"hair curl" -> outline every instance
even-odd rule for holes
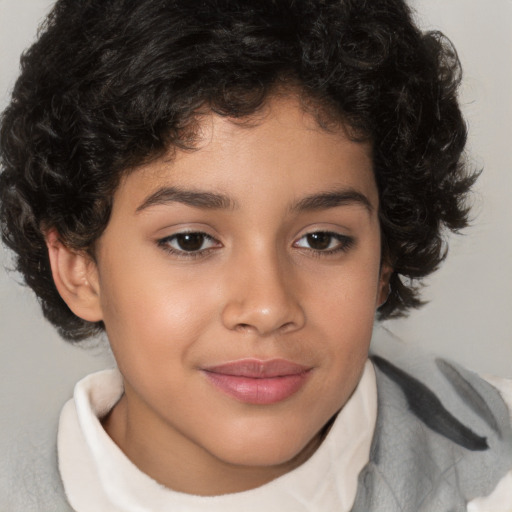
[[[173,147],[193,147],[193,132],[187,129],[197,112],[206,105],[220,115],[242,118],[256,112],[279,84],[292,84],[306,101],[313,99],[326,112],[350,126],[357,135],[372,142],[375,174],[380,196],[380,214],[384,258],[393,265],[390,296],[379,312],[381,319],[398,315],[421,304],[418,288],[422,278],[434,271],[445,257],[444,228],[456,231],[467,225],[465,198],[477,175],[468,171],[462,157],[467,131],[456,98],[461,73],[456,51],[439,32],[421,33],[413,23],[409,8],[400,0],[59,0],[42,27],[37,42],[21,56],[22,70],[1,121],[0,221],[4,243],[16,252],[16,266],[40,300],[44,314],[68,340],[80,340],[103,330],[102,323],[88,323],[73,314],[58,294],[52,278],[43,230],[53,226],[68,247],[90,251],[109,221],[113,193],[123,173]]]

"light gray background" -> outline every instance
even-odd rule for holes
[[[512,0],[411,0],[423,27],[441,29],[451,38],[458,50],[465,71],[462,100],[470,130],[469,151],[477,167],[485,167],[474,198],[476,220],[464,236],[452,237],[449,259],[430,281],[424,296],[432,302],[405,320],[385,322],[385,327],[409,344],[418,344],[430,351],[449,356],[480,372],[512,377],[512,54]],[[85,350],[64,343],[49,324],[42,319],[37,302],[30,291],[18,285],[19,277],[0,268],[0,453],[14,449],[21,432],[38,433],[41,418],[58,408],[69,395],[73,384],[80,376],[112,363],[108,354],[97,345]],[[0,109],[5,106],[17,73],[20,52],[34,39],[38,24],[51,5],[51,0],[0,0]],[[9,267],[9,255],[0,248],[0,264]],[[377,329],[376,336],[382,336],[382,329]]]

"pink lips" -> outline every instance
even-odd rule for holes
[[[267,360],[263,361],[254,359],[244,359],[215,366],[207,367],[202,369],[209,381],[221,391],[238,400],[245,403],[263,405],[272,404],[285,400],[300,390],[309,376],[311,368],[281,359]]]

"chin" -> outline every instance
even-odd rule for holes
[[[319,436],[315,435],[302,439],[295,433],[284,437],[273,434],[268,434],[257,438],[253,436],[233,442],[230,442],[225,445],[215,447],[217,448],[213,453],[216,457],[231,465],[254,467],[263,467],[289,465],[293,467],[300,465],[303,462],[312,454],[318,445]]]

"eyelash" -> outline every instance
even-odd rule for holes
[[[316,257],[328,257],[340,253],[349,251],[355,244],[355,239],[346,235],[343,235],[339,233],[319,230],[320,231],[313,231],[305,234],[297,240],[294,244],[295,247],[311,252],[312,255]],[[325,249],[323,250],[305,247],[301,247],[296,245],[299,241],[304,239],[309,236],[313,236],[316,235],[323,235],[329,237],[330,241],[329,246],[333,239],[339,241],[338,245],[330,249]]]
[[[304,234],[298,240],[294,242],[293,246],[304,251],[307,251],[316,257],[328,257],[343,252],[349,251],[355,245],[355,239],[351,237],[334,232],[320,230]],[[189,232],[185,231],[161,239],[157,241],[158,246],[170,254],[177,257],[191,259],[205,257],[218,247],[209,247],[205,249],[191,250],[188,251],[184,249],[175,248],[170,245],[172,241],[176,241],[181,236],[193,235],[202,237],[202,245],[206,242],[212,242],[220,244],[216,239],[204,232],[192,231]],[[323,250],[310,247],[302,247],[297,245],[298,242],[310,236],[322,235],[330,238],[329,246],[333,239],[339,241],[338,245],[332,248]]]
[[[220,244],[216,239],[204,232],[192,231],[184,231],[161,239],[157,241],[158,246],[160,247],[168,253],[174,256],[183,258],[192,259],[204,257],[211,253],[211,251],[216,249],[216,247],[210,247],[205,249],[193,250],[188,251],[184,249],[179,249],[175,248],[170,245],[172,241],[176,240],[181,236],[193,235],[202,237],[203,241],[201,245],[208,241]]]

